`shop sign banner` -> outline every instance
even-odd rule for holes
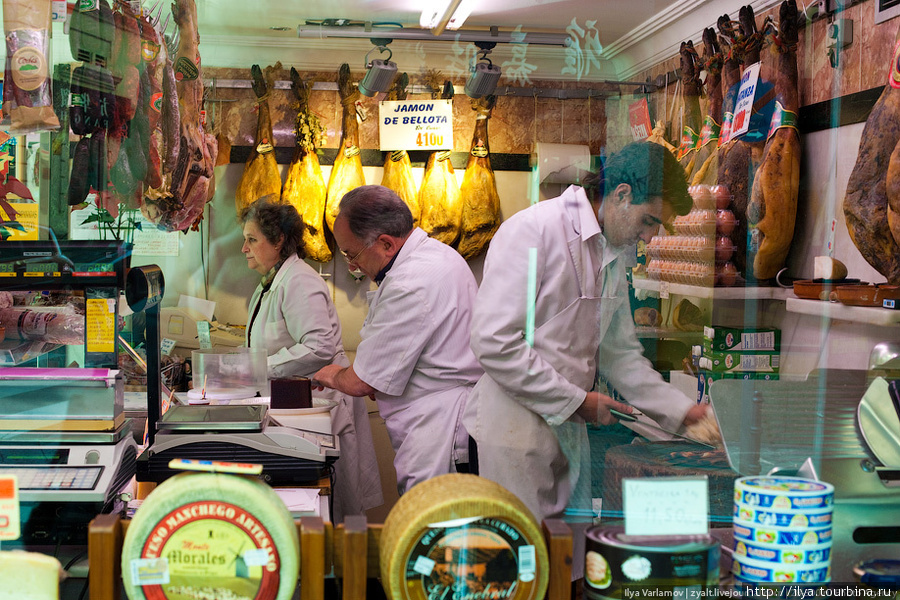
[[[380,147],[382,151],[453,149],[453,123],[452,100],[446,99],[430,100],[382,101],[379,105],[379,119]]]
[[[741,78],[741,82],[735,107],[733,125],[729,140],[747,132],[750,124],[750,116],[759,78],[760,63],[756,63],[746,68]]]
[[[629,122],[632,135],[634,141],[644,140],[650,136],[652,130],[647,99],[644,98],[629,105]]]

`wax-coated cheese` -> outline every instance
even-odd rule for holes
[[[127,594],[131,600],[186,600],[212,597],[224,600],[288,600],[296,589],[299,570],[299,542],[295,525],[287,508],[271,488],[256,479],[220,473],[186,473],[172,477],[154,490],[141,505],[128,529],[122,550],[122,572]]]
[[[39,553],[16,551],[1,551],[0,556],[0,600],[59,600],[59,576],[61,572],[61,565],[56,558]]]
[[[382,532],[380,551],[381,581],[390,600],[419,600],[456,597],[537,600],[544,597],[549,575],[548,553],[540,530],[534,517],[519,499],[499,484],[474,475],[448,474],[418,484],[400,498],[389,514]]]

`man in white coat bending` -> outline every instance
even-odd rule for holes
[[[409,208],[397,194],[384,186],[369,185],[353,189],[342,198],[333,231],[337,245],[351,268],[358,269],[378,284],[378,289],[369,292],[369,310],[361,332],[361,339],[353,366],[328,365],[313,376],[318,383],[354,395],[374,395],[395,452],[394,462],[400,494],[426,479],[452,472],[467,472],[469,436],[460,421],[467,397],[482,373],[469,345],[471,311],[478,285],[465,260],[453,249],[414,226]]]
[[[548,199],[507,218],[491,241],[472,320],[471,345],[485,372],[470,396],[463,422],[477,443],[479,474],[497,482],[518,496],[539,519],[590,515],[590,451],[585,423],[615,423],[610,408],[629,413],[633,409],[593,390],[598,370],[624,398],[670,430],[699,419],[706,409],[665,382],[644,357],[633,328],[623,258],[641,238],[647,242],[663,221],[675,214],[686,214],[692,208],[682,168],[670,152],[655,143],[632,143],[607,161],[603,177],[591,174],[582,187],[570,186],[560,197]]]

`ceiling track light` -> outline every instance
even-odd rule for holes
[[[476,62],[470,67],[471,74],[466,83],[464,89],[466,95],[472,98],[480,98],[490,95],[495,91],[501,75],[501,69],[493,64],[487,57],[496,44],[491,42],[475,42],[479,49],[479,55],[477,60],[482,62]]]
[[[488,30],[469,30],[445,31],[439,35],[434,35],[427,29],[397,27],[383,32],[395,40],[467,42],[514,43],[568,47],[573,43],[572,37],[565,33],[502,31],[497,27],[493,27]],[[297,37],[302,38],[339,38],[372,39],[373,30],[364,26],[332,26],[299,24],[297,28]]]
[[[376,46],[366,54],[365,62],[366,72],[358,87],[359,92],[365,96],[371,97],[389,90],[398,74],[398,66],[390,60],[392,53],[386,46],[393,40],[381,38],[371,38],[372,43]],[[377,59],[369,60],[369,55],[376,50],[389,53],[387,60]]]

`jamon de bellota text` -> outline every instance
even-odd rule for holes
[[[296,126],[296,149],[288,171],[282,194],[282,201],[294,205],[306,226],[302,236],[306,257],[322,263],[332,260],[333,254],[326,237],[325,212],[327,190],[316,151],[317,146],[323,134],[323,128],[318,118],[311,110],[309,104],[310,87],[301,78],[296,69],[291,68],[291,88],[298,102],[298,110]]]
[[[501,222],[500,201],[490,161],[488,138],[488,122],[497,99],[494,95],[479,99],[472,99],[471,104],[477,115],[471,147],[466,168],[460,190],[462,210],[460,237],[456,250],[467,260],[472,259],[485,250],[490,240],[499,227]]]
[[[252,88],[257,98],[256,106],[258,110],[257,131],[251,151],[235,193],[236,210],[238,215],[258,199],[267,196],[274,201],[280,200],[282,183],[274,150],[274,142],[269,103],[269,92],[274,89],[275,73],[282,68],[279,61],[275,66],[267,66],[264,71],[257,65],[251,66]]]

